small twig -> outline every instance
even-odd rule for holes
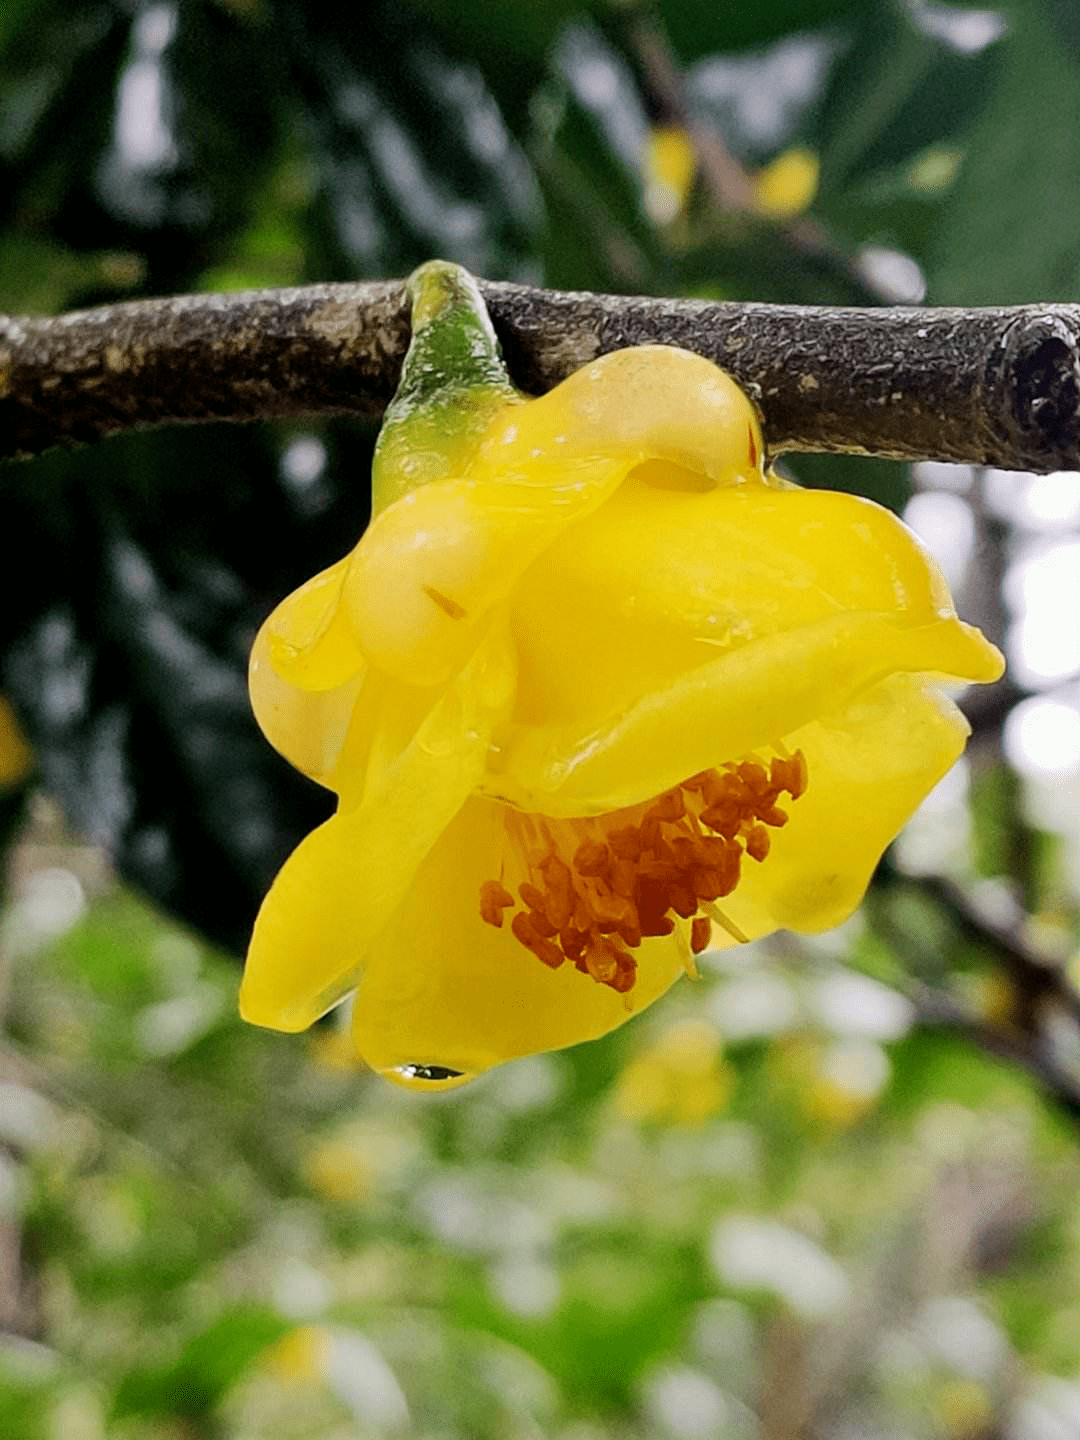
[[[682,129],[693,147],[706,193],[717,212],[735,211],[760,216],[765,214],[753,177],[732,152],[716,128],[698,119],[688,99],[684,70],[672,50],[661,21],[650,3],[626,7],[626,32],[629,50],[636,56],[647,92],[664,121]],[[800,213],[777,225],[777,236],[795,252],[824,264],[851,284],[860,298],[887,304],[901,297],[876,282],[865,270],[859,268],[854,254],[846,253],[818,219]]]
[[[928,973],[930,956],[923,943],[891,914],[887,890],[877,885],[871,895],[878,898],[871,915],[874,928],[897,954],[908,961],[901,989],[915,1005],[921,1024],[951,1029],[966,1036],[980,1049],[1022,1068],[1043,1087],[1048,1097],[1075,1120],[1080,1123],[1080,1076],[1059,1061],[1048,1027],[1042,1023],[1040,1000],[1055,1003],[1080,1034],[1080,995],[1070,983],[1055,956],[1040,953],[1021,939],[1014,928],[990,918],[962,887],[942,876],[902,877],[905,888],[924,894],[942,911],[961,934],[979,945],[1011,974],[1026,1003],[1017,1023],[997,1022],[976,1013],[954,996],[918,977],[918,972]]]
[[[487,282],[480,284],[516,382],[539,394],[602,353],[633,345],[668,342],[700,353],[728,369],[759,404],[773,451],[809,450],[956,461],[1038,471],[1080,468],[1080,305],[1057,305],[975,309],[807,307],[602,296]],[[408,316],[401,282],[386,281],[130,302],[53,318],[0,318],[0,455],[30,455],[51,446],[165,423],[381,413],[395,387],[408,337]]]
[[[688,103],[683,72],[651,7],[628,7],[625,16],[627,41],[640,67],[646,88],[664,123],[678,126],[688,137],[695,152],[703,181],[712,203],[720,210],[758,211],[757,198],[752,179],[715,130],[698,123]]]
[[[1080,1122],[1080,1080],[1056,1061],[1031,1035],[977,1018],[956,1000],[919,982],[909,982],[904,991],[914,1004],[922,1025],[950,1029],[970,1039],[977,1047],[1026,1071],[1041,1087],[1052,1101],[1075,1121]]]
[[[989,917],[961,885],[942,876],[930,875],[907,882],[935,901],[961,935],[990,950],[1010,973],[1017,984],[1033,1002],[1048,998],[1059,1005],[1080,1030],[1080,993],[1071,982],[1057,955],[1040,951],[1023,940],[1015,927],[1002,924]]]

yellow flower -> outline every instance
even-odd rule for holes
[[[758,203],[763,213],[779,220],[789,219],[801,213],[811,205],[817,193],[820,165],[818,157],[814,152],[802,147],[795,147],[781,153],[755,176],[754,185]]]
[[[671,1025],[652,1045],[639,1052],[620,1075],[614,1098],[617,1113],[635,1121],[698,1127],[727,1106],[734,1086],[734,1072],[723,1058],[721,1034],[705,1020],[684,1020]]]
[[[297,1384],[313,1384],[322,1379],[329,1338],[323,1327],[316,1325],[302,1325],[284,1334],[281,1338],[267,1346],[259,1358],[260,1369],[282,1381]]]
[[[31,749],[12,708],[6,697],[0,694],[0,792],[20,784],[28,775],[32,767],[33,759]]]
[[[685,207],[697,169],[697,156],[692,140],[685,129],[675,126],[660,126],[650,130],[647,137],[643,159],[646,207],[652,217],[663,224],[674,219]]]
[[[937,687],[942,677],[987,682],[1002,672],[1000,655],[958,618],[937,567],[894,515],[855,496],[793,488],[764,473],[759,425],[749,400],[712,363],[676,348],[648,347],[605,355],[538,400],[519,397],[495,369],[494,337],[469,277],[437,264],[414,276],[414,346],[375,461],[373,522],[352,552],[281,602],[253,647],[250,692],[267,738],[299,768],[338,794],[338,813],[303,841],[279,874],[257,918],[241,994],[242,1014],[257,1024],[297,1031],[354,991],[354,1045],[370,1066],[408,1084],[450,1084],[514,1056],[569,1045],[607,1032],[663,994],[707,944],[732,944],[783,927],[809,932],[836,925],[856,907],[883,848],[963,748],[968,726]],[[467,381],[437,378],[437,359],[473,366]]]

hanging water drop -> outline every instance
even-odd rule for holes
[[[473,1078],[471,1074],[437,1064],[416,1062],[390,1068],[381,1072],[388,1078],[410,1089],[427,1091],[446,1090],[456,1088]]]

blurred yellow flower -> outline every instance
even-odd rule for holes
[[[758,203],[763,213],[777,219],[789,219],[801,213],[811,205],[817,192],[820,169],[819,158],[814,152],[802,147],[794,147],[783,152],[759,172],[753,181]]]
[[[319,1325],[301,1325],[286,1333],[262,1352],[259,1362],[261,1370],[279,1380],[294,1384],[314,1384],[322,1380],[328,1343],[324,1330]]]
[[[668,222],[681,212],[687,202],[698,165],[696,150],[686,130],[676,126],[658,126],[648,132],[643,162],[646,207],[652,217],[660,223]]]
[[[815,1130],[837,1132],[852,1128],[873,1111],[886,1091],[892,1073],[887,1051],[875,1041],[859,1036],[833,1036],[804,1029],[787,1031],[774,1037],[768,1047],[766,1062],[770,1101],[778,1111],[799,1116]]]
[[[874,1041],[858,1037],[847,1037],[826,1043],[821,1039],[815,1047],[813,1072],[802,1091],[805,1114],[830,1128],[840,1130],[854,1125],[873,1109],[880,1099],[890,1078],[890,1064],[884,1049]]]
[[[941,1379],[931,1400],[943,1433],[950,1440],[974,1440],[993,1432],[995,1417],[995,1407],[993,1398],[985,1385],[976,1380],[961,1376],[951,1376]]]
[[[9,701],[0,694],[0,791],[19,784],[29,773],[33,762],[32,752]]]
[[[698,1125],[727,1107],[734,1085],[734,1073],[722,1056],[722,1038],[714,1026],[703,1020],[683,1020],[669,1027],[654,1044],[642,1050],[621,1073],[615,1092],[615,1108],[620,1115],[641,1122],[655,1122],[679,1125]]]
[[[838,924],[857,905],[881,851],[963,748],[968,726],[937,687],[941,677],[989,682],[1003,669],[998,652],[956,616],[942,576],[914,537],[891,513],[852,495],[796,489],[765,474],[757,415],[733,381],[706,360],[670,347],[644,347],[605,355],[538,400],[519,397],[494,370],[494,336],[467,276],[437,265],[414,276],[414,347],[375,462],[373,522],[353,551],[283,601],[265,623],[252,650],[251,695],[261,728],[286,758],[339,795],[338,812],[300,845],[277,877],[256,922],[240,999],[246,1019],[298,1031],[352,991],[355,1049],[373,1068],[413,1085],[451,1084],[507,1059],[599,1036],[656,1000],[709,944],[730,944],[783,927],[812,932]],[[444,355],[482,357],[482,379],[431,388]]]
[[[322,1138],[309,1148],[302,1158],[302,1171],[305,1182],[311,1190],[333,1204],[349,1208],[357,1207],[371,1195],[375,1179],[375,1167],[363,1148],[355,1143],[349,1133]]]
[[[365,1116],[311,1137],[303,1149],[300,1169],[305,1182],[312,1191],[333,1203],[350,1209],[371,1199],[381,1186],[400,1183],[419,1163],[419,1145],[415,1134],[400,1116],[391,1121]]]
[[[366,1068],[357,1055],[348,1027],[335,1024],[327,1027],[321,1027],[311,1032],[308,1053],[315,1066],[326,1072],[338,1075],[354,1074]]]

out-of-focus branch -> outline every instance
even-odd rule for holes
[[[603,296],[481,282],[513,378],[525,390],[539,394],[606,351],[647,343],[677,344],[719,362],[756,399],[772,451],[807,450],[978,463],[1035,471],[1080,468],[1080,305],[985,308],[836,308]],[[28,456],[52,446],[165,423],[381,413],[395,387],[410,329],[402,283],[386,281],[129,302],[54,318],[0,318],[0,455]]]
[[[1033,1036],[977,1017],[953,998],[920,984],[912,984],[907,992],[923,1025],[953,1030],[965,1036],[980,1049],[1024,1070],[1035,1080],[1051,1102],[1080,1125],[1080,1080],[1065,1067]]]
[[[1001,923],[987,914],[962,886],[942,876],[933,875],[918,878],[917,889],[937,902],[959,934],[987,949],[1009,974],[1034,1007],[1044,1000],[1052,1001],[1071,1019],[1080,1035],[1080,993],[1070,980],[1061,962],[1063,957],[1035,947],[1024,939],[1017,927]]]
[[[729,148],[715,127],[701,122],[688,100],[684,71],[670,45],[654,6],[646,0],[643,4],[627,3],[623,11],[627,46],[636,57],[647,94],[664,122],[681,127],[693,147],[704,186],[714,207],[719,212],[734,211],[760,215],[764,212],[752,177]],[[814,259],[842,277],[868,300],[887,304],[902,298],[878,284],[834,238],[817,219],[804,214],[790,217],[778,229],[778,237],[794,251]]]
[[[978,1047],[1030,1073],[1054,1103],[1080,1124],[1080,1073],[1064,1057],[1054,1017],[1067,1026],[1070,1034],[1080,1040],[1080,994],[1062,966],[1061,957],[1029,942],[1016,926],[991,915],[960,885],[942,876],[900,877],[886,866],[880,873],[885,878],[871,890],[871,911],[874,928],[906,963],[907,978],[903,987],[924,1025],[951,1029],[966,1036]],[[931,900],[961,937],[975,944],[1009,976],[1017,998],[1013,1015],[999,1018],[981,1014],[953,994],[919,977],[934,968],[924,942],[897,919],[888,900],[893,884]]]
[[[715,131],[698,123],[687,102],[684,75],[651,6],[627,6],[624,15],[629,48],[636,57],[648,92],[663,121],[680,127],[692,143],[704,183],[715,206],[722,210],[756,211],[757,203],[753,183],[749,175]]]

